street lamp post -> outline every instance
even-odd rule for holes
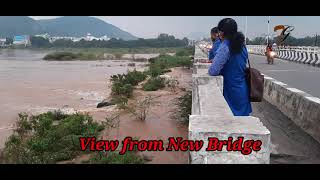
[[[268,31],[267,40],[267,44],[269,44],[270,28],[270,16],[268,16]]]

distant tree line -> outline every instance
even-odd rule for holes
[[[285,40],[284,44],[288,46],[319,46],[320,44],[319,39],[320,41],[320,37],[318,36],[312,37],[308,36],[303,38],[296,38],[292,36],[290,36]],[[247,38],[247,44],[250,45],[264,45],[268,42],[267,41],[265,37],[257,37],[249,41]],[[277,39],[279,37],[275,37],[269,41],[272,43],[276,43],[278,42]]]
[[[55,42],[50,43],[49,40],[41,37],[34,37],[36,36],[31,37],[31,43],[33,47],[50,47],[73,48],[126,48],[149,47],[157,48],[166,47],[184,47],[188,45],[188,39],[186,38],[180,39],[176,39],[174,36],[166,34],[160,34],[157,38],[153,39],[145,39],[139,38],[138,40],[134,40],[126,41],[121,39],[117,39],[113,38],[108,41],[100,40],[95,40],[89,41],[81,40],[77,42],[74,42],[71,40],[62,39],[54,41]]]

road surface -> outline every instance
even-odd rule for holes
[[[267,61],[265,56],[255,55],[249,55],[250,61],[253,67],[259,70],[264,74],[284,83],[292,87],[299,89],[316,97],[320,98],[320,67],[314,67],[310,65],[303,64],[299,64],[294,62],[286,61],[288,60],[275,59],[274,65],[267,65]]]

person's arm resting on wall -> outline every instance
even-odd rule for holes
[[[209,61],[213,61],[212,60],[214,57],[214,50],[212,47],[209,51],[208,57]]]
[[[225,46],[220,47],[217,52],[216,56],[214,57],[213,62],[210,67],[208,71],[209,75],[213,76],[217,76],[221,74],[220,73],[225,64],[230,57],[230,52],[228,46],[227,46],[223,45]]]

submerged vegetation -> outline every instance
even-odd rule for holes
[[[194,50],[193,48],[184,48],[179,51],[177,55],[172,56],[170,55],[166,55],[162,54],[155,58],[151,58],[149,61],[149,66],[148,70],[141,72],[134,70],[135,71],[130,71],[126,74],[120,74],[111,76],[112,86],[112,93],[113,97],[112,101],[116,102],[120,102],[122,105],[126,103],[125,98],[130,98],[132,95],[134,87],[145,80],[146,80],[147,76],[151,77],[143,84],[142,89],[146,91],[155,91],[162,88],[166,87],[166,80],[159,76],[163,74],[170,71],[171,68],[178,67],[183,67],[190,68],[192,64],[192,60],[190,56]]]
[[[125,97],[129,98],[132,96],[133,90],[133,86],[139,85],[138,84],[138,83],[143,81],[146,79],[147,75],[143,72],[141,72],[134,70],[135,71],[130,71],[126,74],[120,74],[111,76],[112,86],[112,95]]]

